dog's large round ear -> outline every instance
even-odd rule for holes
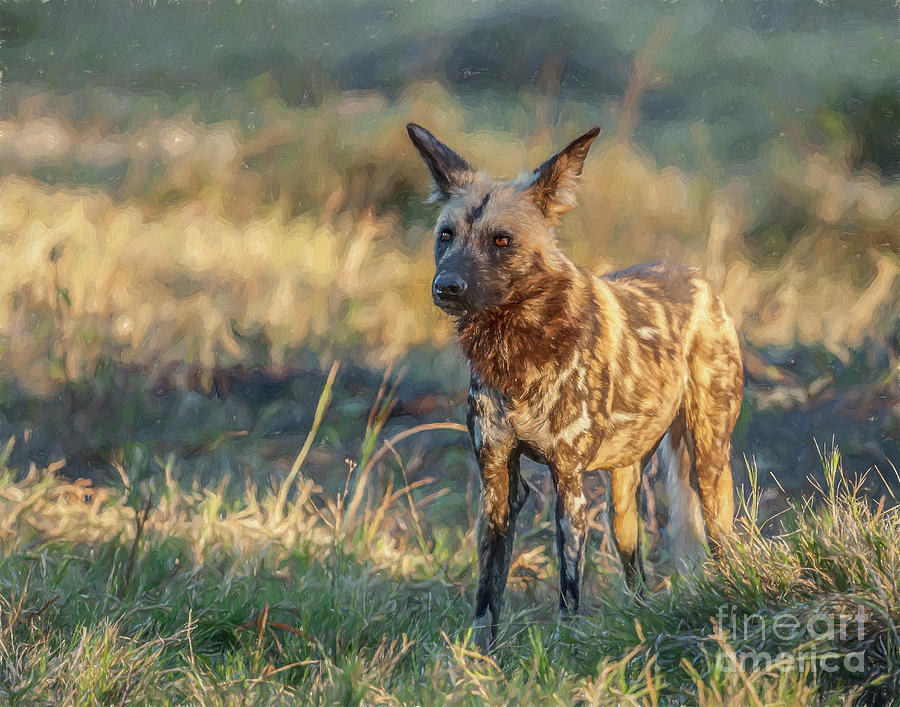
[[[431,172],[434,183],[432,200],[446,200],[457,190],[465,185],[474,172],[465,160],[445,144],[436,139],[428,130],[414,123],[408,123],[407,130],[410,138]]]
[[[579,179],[589,148],[601,131],[600,126],[596,126],[570,143],[566,148],[554,155],[534,171],[532,180],[526,189],[538,207],[545,216],[552,219],[572,208],[575,204]]]

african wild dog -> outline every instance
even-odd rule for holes
[[[433,301],[456,320],[459,340],[471,366],[468,425],[480,469],[483,489],[477,535],[479,574],[473,631],[476,645],[485,653],[494,639],[508,573],[517,516],[529,493],[518,469],[521,454],[548,465],[557,490],[556,529],[560,577],[559,609],[566,614],[578,610],[587,529],[582,474],[600,468],[610,471],[612,529],[629,588],[640,589],[644,581],[639,548],[637,507],[642,470],[658,446],[670,480],[670,495],[687,500],[698,489],[709,544],[715,551],[732,526],[734,512],[729,437],[739,412],[743,381],[739,341],[722,302],[696,270],[673,265],[651,265],[597,277],[574,265],[559,249],[552,230],[560,214],[572,207],[584,160],[600,128],[592,129],[522,179],[504,184],[472,169],[465,160],[417,124],[409,124],[408,134],[429,168],[442,209],[435,228]]]

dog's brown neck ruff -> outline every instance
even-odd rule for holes
[[[541,260],[536,259],[533,271],[503,304],[461,316],[456,322],[460,344],[474,371],[486,384],[513,398],[522,396],[527,390],[529,372],[559,368],[570,358],[583,334],[584,315],[579,304],[584,287],[582,274],[566,260],[561,268],[548,268]]]

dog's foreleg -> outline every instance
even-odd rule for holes
[[[518,454],[511,454],[501,466],[482,465],[482,497],[477,529],[477,543],[479,574],[475,605],[475,618],[473,624],[473,639],[478,649],[485,654],[489,652],[497,633],[502,600],[506,585],[514,542],[516,519],[528,496],[528,489],[520,475]],[[482,453],[482,459],[491,457]]]
[[[562,472],[556,468],[552,470],[557,492],[556,515],[556,535],[559,564],[559,609],[562,614],[567,615],[575,613],[579,610],[581,598],[581,590],[587,530],[586,515],[586,499],[584,495],[580,471]]]

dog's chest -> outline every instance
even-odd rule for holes
[[[560,446],[572,447],[578,440],[591,431],[594,417],[589,402],[591,398],[585,369],[581,364],[581,356],[576,352],[565,367],[554,373],[536,372],[526,395],[507,401],[505,406],[509,421],[519,439],[530,444],[549,457]]]

